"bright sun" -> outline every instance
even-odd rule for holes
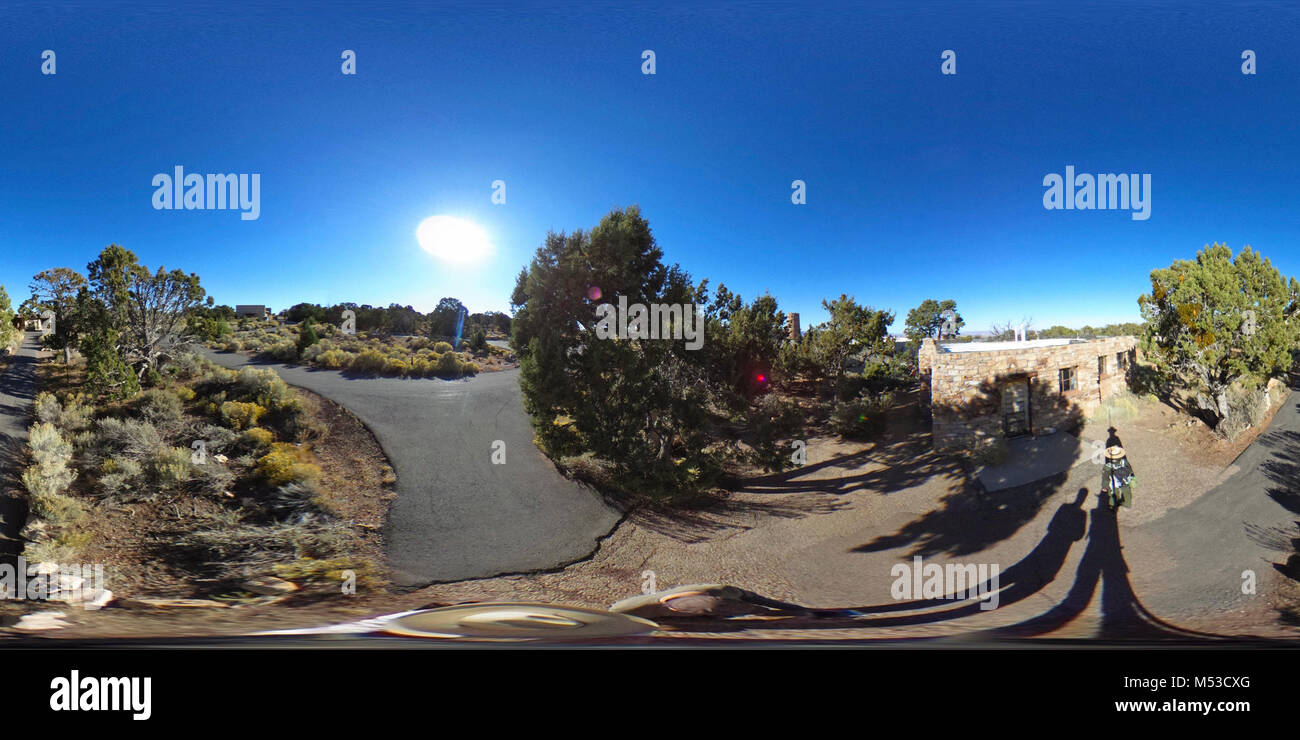
[[[493,247],[487,232],[471,221],[444,215],[438,215],[426,219],[420,223],[416,231],[417,240],[420,246],[436,258],[445,262],[465,264],[477,262],[491,255]]]

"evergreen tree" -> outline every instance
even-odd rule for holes
[[[1293,277],[1286,281],[1269,260],[1247,247],[1234,258],[1231,248],[1217,243],[1199,251],[1195,260],[1176,260],[1169,268],[1153,270],[1150,276],[1152,291],[1137,300],[1147,324],[1141,341],[1146,356],[1160,368],[1194,390],[1208,395],[1213,401],[1217,425],[1229,417],[1228,389],[1243,378],[1268,379],[1289,370],[1300,335],[1300,283]]]

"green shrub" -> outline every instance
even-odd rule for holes
[[[24,555],[29,563],[71,563],[83,560],[80,553],[91,543],[92,537],[90,532],[83,531],[74,526],[61,527],[39,541],[28,543],[24,549]],[[72,518],[68,523],[73,523],[85,513],[73,514],[69,512]]]
[[[261,406],[269,408],[277,403],[290,399],[294,394],[292,390],[285,382],[273,369],[267,368],[261,369],[246,367],[239,371],[237,381],[237,390],[244,398],[253,400]]]
[[[759,398],[749,413],[746,425],[747,439],[752,450],[749,457],[751,463],[768,471],[782,471],[794,465],[790,438],[802,424],[804,415],[797,403],[770,393]]]
[[[298,347],[292,341],[283,341],[274,343],[266,352],[273,358],[282,362],[293,362],[297,360],[299,355]]]
[[[272,443],[274,438],[272,433],[268,430],[262,428],[254,427],[243,432],[240,439],[241,443],[246,445],[255,449],[268,448]]]
[[[157,450],[163,446],[163,440],[157,429],[147,421],[132,419],[119,419],[110,417],[96,421],[96,434],[100,445],[121,453],[135,460],[142,460],[152,457]]]
[[[844,438],[861,439],[869,436],[879,430],[884,420],[882,404],[863,398],[846,401],[842,401],[835,404],[832,410],[830,422],[832,430]]]
[[[384,583],[379,566],[369,560],[344,557],[329,559],[300,558],[291,563],[276,563],[271,568],[277,577],[299,584],[321,584],[336,587],[346,578],[349,571],[355,578],[358,589],[370,589],[381,588]]]
[[[467,346],[474,352],[484,352],[488,347],[486,334],[482,328],[476,328],[470,335],[466,341]]]
[[[385,355],[378,351],[371,349],[366,349],[353,359],[350,368],[353,372],[372,375],[381,373],[387,365],[387,359]]]
[[[462,363],[453,352],[448,351],[440,356],[436,365],[436,371],[439,376],[446,377],[459,377],[462,373]]]
[[[270,452],[257,460],[256,471],[268,484],[276,488],[293,482],[317,479],[322,473],[318,466],[301,461],[299,450],[293,445],[285,443],[274,443]]]
[[[58,398],[47,392],[40,392],[34,400],[34,409],[37,420],[52,424],[63,432],[76,433],[89,428],[92,423],[94,411],[93,405],[87,403],[84,395],[78,392],[69,396],[61,403]]]
[[[91,447],[98,441],[94,431],[88,429],[77,433],[72,438],[72,442],[75,449],[80,450],[84,450]]]
[[[432,348],[435,353],[442,354],[453,352],[454,350],[453,346],[449,343],[445,341],[439,341],[434,344]]]
[[[316,365],[329,369],[336,369],[349,368],[355,356],[341,350],[335,349],[331,349],[320,352],[312,359]]]
[[[184,413],[181,399],[171,391],[161,388],[151,388],[140,395],[136,403],[137,411],[141,417],[155,425],[163,425],[174,424],[180,421]]]
[[[334,349],[333,345],[327,340],[321,340],[305,348],[300,355],[300,359],[304,362],[318,364],[318,360],[321,355]]]
[[[1095,420],[1119,421],[1133,419],[1139,415],[1136,397],[1132,393],[1124,392],[1110,396],[1092,413],[1091,418]]]
[[[296,347],[299,355],[313,345],[320,341],[317,333],[310,318],[302,322]]]
[[[62,407],[59,401],[52,393],[46,392],[39,392],[35,398],[33,404],[33,410],[38,421],[45,423],[56,425],[62,411]]]
[[[269,410],[263,424],[271,429],[283,440],[299,442],[318,437],[325,431],[315,422],[316,408],[314,403],[303,397],[296,397],[278,404]]]
[[[205,359],[193,352],[185,352],[178,355],[170,365],[170,369],[175,377],[182,379],[190,379],[198,377],[203,373],[205,365]]]
[[[39,516],[55,523],[74,521],[85,513],[78,502],[64,494],[78,474],[71,466],[73,448],[60,434],[53,424],[41,422],[30,427],[28,443],[34,462],[21,476],[22,482],[31,495],[31,509]]]
[[[236,371],[215,365],[210,365],[206,370],[200,384],[205,387],[212,388],[230,385],[238,380],[238,374]]]
[[[136,488],[143,472],[143,468],[140,463],[128,457],[120,456],[106,459],[100,466],[100,475],[98,481],[103,493],[110,495],[116,495]]]
[[[164,489],[174,489],[190,480],[192,473],[191,450],[184,448],[175,447],[159,450],[151,462],[151,473],[156,483]]]
[[[222,421],[236,430],[248,429],[257,425],[258,421],[267,411],[264,407],[256,403],[247,403],[231,401],[227,401],[220,406],[220,412]]]

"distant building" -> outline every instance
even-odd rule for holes
[[[29,319],[24,320],[24,331],[34,331],[46,335],[54,331],[55,323],[53,315]]]
[[[791,312],[787,314],[787,338],[793,341],[797,341],[801,339],[800,313],[795,312]]]
[[[1093,340],[1059,339],[1001,342],[938,343],[932,339],[923,340],[918,355],[918,369],[927,382],[932,416],[932,435],[935,446],[941,449],[964,445],[970,438],[1007,437],[1045,433],[1070,427],[1097,409],[1105,399],[1127,388],[1127,371],[1137,359],[1135,337],[1117,337]]]
[[[236,316],[242,318],[247,317],[269,319],[272,315],[270,310],[264,305],[237,305],[235,308]]]

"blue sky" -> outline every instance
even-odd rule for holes
[[[1037,327],[1133,320],[1149,273],[1214,241],[1260,249],[1285,274],[1300,274],[1300,128],[1296,124],[1300,85],[1297,9],[1283,5],[945,3],[682,6],[470,4],[268,6],[228,3],[182,10],[161,6],[99,5],[57,10],[12,5],[0,35],[0,279],[18,304],[33,273],[51,266],[83,268],[109,242],[132,248],[145,264],[194,271],[220,303],[402,303],[427,311],[443,296],[458,296],[473,310],[506,310],[514,278],[548,231],[591,227],[612,207],[639,203],[670,261],[750,297],[768,290],[808,325],[825,317],[819,301],[844,293],[903,315],[924,298],[956,299],[970,331],[1029,317]],[[261,216],[245,222],[233,211],[166,211],[152,208],[152,177],[180,165],[188,172],[261,173]],[[1071,165],[1079,172],[1152,174],[1151,217],[1137,222],[1125,211],[1046,211],[1043,177]],[[444,265],[417,246],[415,226],[438,213],[480,223],[496,246],[492,258],[472,266]],[[357,75],[340,74],[342,50],[357,52]],[[957,75],[939,74],[944,49],[957,52]],[[1257,53],[1258,75],[1240,74],[1244,49]],[[57,52],[57,74],[39,73],[44,49]],[[807,182],[807,205],[790,203],[794,179]],[[656,75],[640,73],[644,49],[656,51]],[[491,204],[491,182],[506,181],[506,204]]]

